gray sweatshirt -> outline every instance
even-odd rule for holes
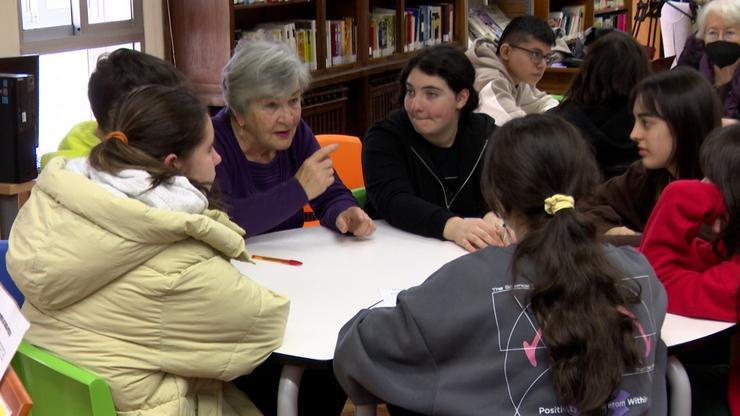
[[[477,40],[471,48],[466,51],[466,55],[474,66],[476,70],[475,88],[480,92],[480,105],[477,111],[488,115],[496,120],[496,125],[501,126],[511,119],[534,113],[542,113],[558,105],[558,101],[546,93],[539,90],[533,85],[522,82],[516,85],[504,65],[496,54],[496,43],[484,38]]]
[[[334,371],[340,383],[355,404],[390,403],[415,412],[431,415],[564,415],[568,412],[557,400],[550,375],[545,342],[540,339],[537,324],[525,304],[530,285],[522,277],[512,288],[509,268],[515,246],[504,248],[491,247],[464,256],[445,265],[421,285],[400,293],[396,307],[361,311],[343,327],[339,334],[334,360]],[[660,331],[666,312],[666,294],[646,259],[631,248],[604,245],[608,258],[641,288],[642,304],[627,307],[639,323],[635,330],[639,348],[645,355],[645,367],[629,370],[607,407],[609,415],[665,415],[667,411],[665,379],[666,347],[660,339]],[[523,271],[528,264],[519,264]]]

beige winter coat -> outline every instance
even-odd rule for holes
[[[26,297],[23,313],[31,322],[28,340],[102,376],[109,383],[119,415],[248,415],[260,414],[246,397],[227,381],[250,372],[281,344],[289,307],[289,300],[258,285],[230,264],[230,258],[246,259],[243,231],[220,212],[207,210],[201,215],[149,207],[134,199],[116,196],[83,176],[64,169],[65,159],[52,160],[42,172],[29,200],[20,211],[11,233],[7,261],[9,272]]]
[[[501,126],[511,119],[534,113],[541,113],[558,105],[558,101],[546,93],[539,90],[533,85],[522,82],[516,85],[504,65],[496,54],[496,44],[488,39],[480,38],[465,52],[476,70],[475,88],[480,94],[480,105],[478,111],[493,117],[497,125]]]

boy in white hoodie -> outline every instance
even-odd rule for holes
[[[555,35],[546,23],[535,17],[527,15],[515,18],[506,27],[498,43],[484,38],[478,39],[466,53],[476,69],[475,87],[480,93],[480,105],[478,111],[489,115],[495,119],[497,125],[502,125],[511,119],[533,113],[542,113],[558,104],[553,97],[535,88],[536,83],[541,79],[547,66],[552,61],[551,48],[555,42]]]

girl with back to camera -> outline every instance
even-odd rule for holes
[[[685,67],[679,67],[673,70],[654,74],[646,78],[635,87],[630,100],[635,122],[630,137],[637,145],[641,160],[633,163],[624,174],[613,178],[598,187],[593,195],[588,198],[585,209],[601,218],[601,227],[609,234],[633,234],[643,231],[648,218],[662,190],[672,181],[678,179],[699,179],[703,177],[698,154],[702,142],[711,131],[721,125],[722,108],[719,99],[708,81],[695,70]]]
[[[112,130],[86,159],[53,158],[40,175],[28,202],[21,208],[10,235],[7,263],[11,275],[27,299],[22,313],[32,323],[25,339],[103,377],[110,387],[118,414],[155,415],[211,414],[228,415],[260,414],[251,402],[228,381],[253,370],[280,345],[287,319],[288,301],[240,274],[229,259],[247,259],[242,229],[230,221],[224,213],[208,209],[207,191],[215,178],[215,168],[221,157],[213,148],[214,134],[205,108],[192,92],[183,87],[145,86],[130,92],[112,113]]]
[[[354,404],[369,404],[381,399],[389,404],[393,414],[483,415],[554,414],[601,415],[610,412],[632,415],[666,414],[664,367],[666,350],[659,337],[666,306],[665,292],[646,259],[634,250],[600,243],[596,226],[575,204],[591,190],[599,175],[588,145],[572,125],[553,115],[531,115],[508,122],[493,135],[483,171],[482,188],[488,204],[517,233],[518,243],[505,247],[488,247],[450,262],[417,287],[399,293],[396,307],[363,310],[340,330],[333,369]]]

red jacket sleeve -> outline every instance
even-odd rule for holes
[[[729,321],[737,321],[738,293],[740,286],[740,254],[726,260],[718,257],[711,248],[711,244],[699,237],[700,227],[704,224],[712,224],[725,210],[723,198],[716,186],[695,180],[682,180],[671,183],[662,193],[646,225],[640,249],[650,262],[668,292],[668,311],[680,315]]]

